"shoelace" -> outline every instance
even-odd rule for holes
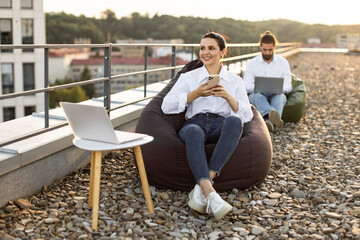
[[[206,213],[208,213],[208,215],[211,211],[210,206],[210,202],[213,198],[213,195],[209,196],[208,196],[206,200],[207,204],[206,209]]]
[[[209,213],[211,212],[210,203],[211,202],[215,202],[215,204],[219,204],[222,202],[217,201],[216,196],[216,194],[209,194],[206,200],[207,203],[206,212]]]

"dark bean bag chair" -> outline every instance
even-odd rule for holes
[[[300,120],[304,115],[306,100],[306,89],[305,85],[302,80],[298,78],[293,74],[292,75],[292,91],[288,94],[287,95],[287,102],[283,110],[282,119],[286,122],[296,122]]]
[[[148,179],[150,184],[159,188],[176,190],[189,191],[194,187],[195,181],[192,173],[187,161],[185,145],[182,140],[178,137],[178,132],[182,126],[185,120],[185,112],[179,114],[167,115],[162,112],[161,107],[163,99],[175,83],[180,75],[180,74],[202,66],[201,60],[194,60],[186,65],[167,85],[164,89],[153,98],[143,111],[138,121],[135,131],[139,133],[145,133],[154,137],[154,141],[145,145],[141,146]],[[267,175],[272,161],[272,146],[270,136],[262,117],[253,106],[254,119],[244,125],[243,134],[235,151],[232,156],[222,170],[220,175],[214,179],[214,187],[219,191],[224,191],[236,188],[242,189],[261,184]],[[205,147],[208,158],[209,159],[216,144],[207,144]]]

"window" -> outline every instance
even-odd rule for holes
[[[35,89],[35,85],[34,68],[34,63],[24,63],[23,66],[23,83],[24,83],[23,87],[24,91]]]
[[[11,8],[11,0],[0,0],[0,8]]]
[[[22,34],[22,44],[32,44],[34,43],[33,30],[33,19],[22,19],[22,28],[21,26]],[[34,50],[32,49],[23,49],[23,52],[31,52]]]
[[[11,63],[3,63],[1,64],[2,90],[2,94],[14,93],[14,79],[13,68],[13,64]]]
[[[4,107],[3,110],[3,120],[4,122],[7,121],[15,119],[15,107]]]
[[[12,26],[11,19],[0,19],[0,44],[12,44]],[[2,49],[1,52],[12,52],[12,50],[10,49]]]
[[[21,0],[21,8],[24,9],[32,9],[33,7],[33,0]]]
[[[33,112],[35,112],[35,106],[26,106],[24,109],[25,116],[32,115]]]

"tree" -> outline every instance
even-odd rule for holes
[[[87,100],[88,98],[84,90],[79,86],[75,87],[56,90],[49,93],[49,106],[50,108],[54,108],[59,106],[59,102],[63,101],[72,102],[78,102]],[[60,85],[70,83],[73,81],[70,79],[64,79],[62,80],[56,80],[55,84],[53,85]]]
[[[92,76],[90,71],[88,67],[86,65],[82,72],[80,76],[80,81],[83,81],[92,79]],[[81,86],[84,90],[89,98],[92,98],[94,94],[95,90],[94,88],[94,84],[87,84],[89,85],[85,85]]]
[[[267,30],[269,30],[274,33],[280,42],[306,42],[309,37],[319,37],[323,43],[335,43],[336,39],[336,34],[347,33],[358,33],[360,30],[360,24],[356,25],[335,25],[309,24],[283,19],[278,19],[254,22],[241,20],[237,20],[230,18],[213,19],[196,17],[178,17],[167,15],[162,15],[156,14],[152,17],[135,12],[128,16],[118,19],[113,11],[109,9],[102,12],[101,19],[89,18],[83,15],[78,17],[71,14],[61,13],[46,13],[46,25],[47,43],[73,43],[74,38],[86,37],[91,39],[92,43],[97,43],[112,42],[118,39],[145,39],[149,38],[158,39],[172,39],[181,38],[187,43],[199,43],[202,36],[209,31],[215,31],[227,35],[230,39],[231,43],[255,43],[259,41],[260,34]]]
[[[95,23],[99,21],[94,18],[88,18],[83,15],[78,17],[74,15],[70,14],[66,14],[64,11],[60,13],[46,13],[46,38],[47,43],[52,44],[50,43],[58,44],[73,43],[75,38],[90,38],[93,43],[104,43],[103,33],[100,27]]]
[[[113,42],[112,41],[112,33],[115,32],[116,32],[116,28],[118,20],[117,21],[116,15],[112,10],[108,9],[101,13],[102,29],[104,30],[106,37],[106,41],[109,43]]]

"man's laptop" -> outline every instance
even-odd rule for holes
[[[66,116],[68,122],[75,136],[82,139],[105,142],[115,144],[119,144],[136,140],[146,137],[148,135],[143,134],[128,132],[114,130],[111,122],[104,107],[94,106],[75,103],[63,102],[59,102]]]
[[[283,93],[283,86],[284,78],[272,77],[264,77],[256,76],[255,79],[255,84],[254,91],[255,93],[270,94],[279,94]]]

